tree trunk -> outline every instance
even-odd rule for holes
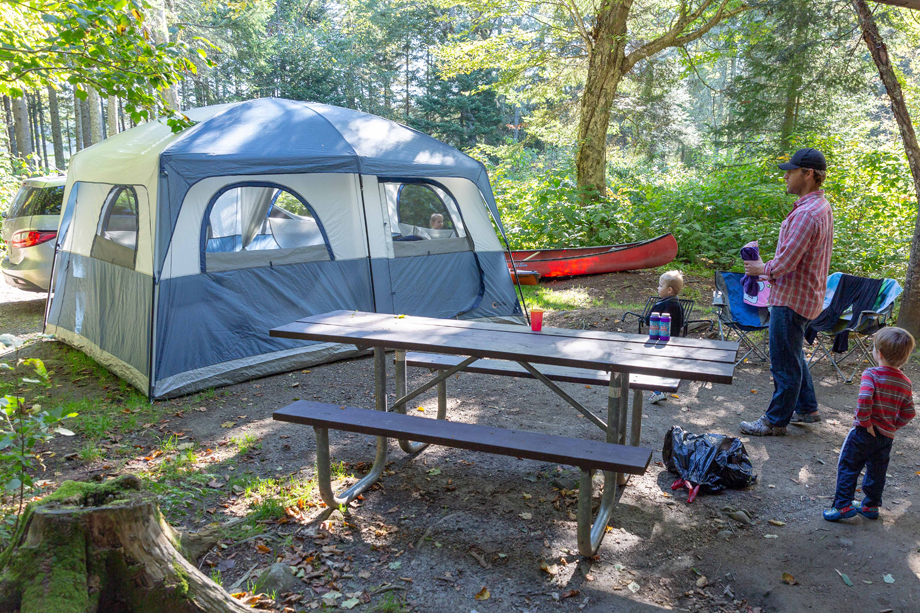
[[[886,46],[878,31],[872,14],[864,0],[852,0],[863,32],[863,37],[879,71],[880,76],[889,96],[892,110],[898,125],[914,183],[915,193],[920,203],[920,149],[900,84],[890,62]],[[905,282],[905,288],[898,319],[898,324],[910,332],[915,338],[920,336],[920,212],[915,223]]]
[[[589,64],[584,92],[582,97],[578,131],[578,150],[576,156],[577,183],[580,188],[595,190],[602,195],[606,195],[606,138],[612,104],[620,81],[624,73],[627,23],[633,0],[623,0],[618,2],[608,1],[598,13],[593,44],[589,52]]]
[[[180,554],[178,535],[164,520],[157,507],[155,495],[139,491],[141,483],[135,476],[127,476],[101,484],[65,482],[57,492],[26,511],[9,548],[0,558],[0,611],[79,613],[143,611],[147,613],[190,613],[213,612],[230,613],[251,611],[210,580]]]
[[[113,96],[109,96],[106,101],[107,109],[106,108],[107,129],[107,133],[109,137],[113,136],[119,132],[118,125],[118,108],[117,99]]]
[[[9,150],[13,158],[18,157],[18,150],[12,110],[9,97],[5,95],[2,95],[3,101],[8,140],[9,144]]]
[[[46,135],[45,122],[42,97],[41,94],[41,90],[37,90],[35,96],[39,128],[39,144],[45,168],[50,170],[50,166],[47,151],[45,133]]]
[[[15,127],[16,145],[20,158],[28,158],[33,152],[29,113],[27,103],[24,96],[13,99],[13,114]]]
[[[93,87],[88,87],[88,96],[87,100],[88,104],[88,112],[90,132],[90,141],[92,145],[103,141],[103,121],[101,107],[101,99],[97,91]]]
[[[82,102],[76,95],[76,88],[73,101],[74,103],[74,125],[75,145],[78,152],[84,148],[83,131]]]
[[[89,98],[80,101],[81,109],[83,144],[84,148],[88,148],[94,144],[90,118],[91,112],[91,106]]]
[[[53,144],[55,167],[60,170],[65,169],[65,163],[61,123],[57,92],[50,84],[48,87],[49,107]]]

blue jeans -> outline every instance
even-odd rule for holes
[[[836,491],[834,501],[834,508],[840,509],[850,504],[855,494],[856,484],[864,466],[866,470],[862,490],[865,495],[865,506],[876,507],[881,505],[883,492],[893,439],[887,437],[876,431],[876,436],[871,436],[866,428],[856,425],[849,432],[842,446],[838,462]]]
[[[803,350],[805,329],[811,321],[786,306],[771,307],[769,329],[770,360],[775,390],[768,408],[765,413],[767,419],[774,427],[784,427],[788,425],[794,412],[805,414],[816,412],[818,408],[812,378],[805,359]]]

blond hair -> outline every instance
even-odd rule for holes
[[[677,270],[671,270],[662,274],[659,281],[662,286],[669,287],[674,290],[674,294],[678,294],[682,289],[684,284],[684,280],[681,272]]]
[[[813,177],[817,187],[821,187],[825,181],[827,177],[827,171],[823,170],[813,169]]]
[[[915,346],[915,341],[912,335],[904,329],[897,327],[885,327],[875,334],[874,343],[875,348],[881,356],[887,363],[896,368],[901,366],[907,362]]]

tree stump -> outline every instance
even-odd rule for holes
[[[98,611],[110,613],[158,613],[243,612],[252,610],[237,601],[183,557],[178,533],[169,526],[158,509],[155,495],[142,491],[139,478],[127,476],[100,484],[66,482],[52,495],[26,508],[9,548],[0,557],[0,612],[15,611],[22,613],[94,613]]]

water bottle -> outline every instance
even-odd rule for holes
[[[649,338],[653,340],[657,340],[659,336],[660,332],[660,313],[653,313],[650,315],[649,330]]]
[[[659,325],[659,332],[658,336],[659,340],[666,341],[670,340],[670,325],[671,321],[670,314],[664,313],[660,316]]]

